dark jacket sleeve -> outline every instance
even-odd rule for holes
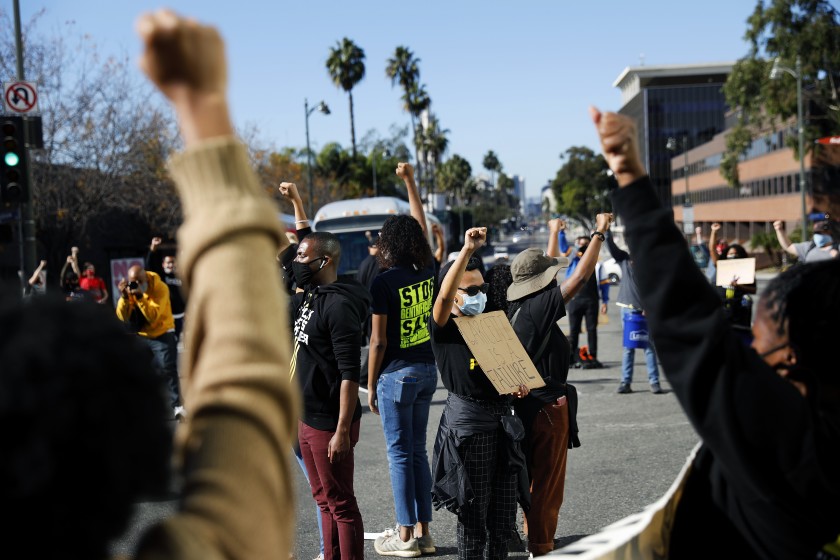
[[[612,258],[614,258],[618,264],[619,263],[629,258],[628,253],[618,247],[613,238],[611,231],[607,231],[606,238],[608,250]]]
[[[808,432],[806,402],[790,383],[777,374],[735,336],[727,322],[719,299],[694,262],[670,210],[661,207],[649,179],[645,177],[613,194],[614,207],[625,224],[629,248],[634,260],[635,278],[654,342],[665,373],[681,405],[700,436],[727,470],[729,483],[757,491],[774,492],[773,486],[784,473],[794,471],[802,460],[802,434]],[[772,471],[771,464],[782,470]]]
[[[336,300],[325,314],[326,319],[333,345],[333,349],[342,381],[348,380],[360,383],[361,356],[360,349],[362,342],[362,323],[365,318],[360,316],[357,306],[343,298],[333,298]]]
[[[145,260],[145,269],[156,273],[161,276],[164,274],[162,265],[163,257],[163,253],[159,250],[155,251],[148,251]]]

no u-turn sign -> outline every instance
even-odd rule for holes
[[[4,83],[4,91],[3,102],[7,111],[20,114],[27,114],[37,111],[37,103],[38,97],[35,83],[22,81]]]

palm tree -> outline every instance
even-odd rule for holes
[[[430,106],[430,100],[424,85],[418,85],[419,77],[419,61],[408,47],[398,46],[394,52],[394,56],[386,61],[386,76],[391,79],[392,87],[398,84],[403,88],[403,109],[410,113],[415,151],[415,157],[417,164],[418,182],[422,187],[423,181],[423,164],[419,156],[418,133],[417,120],[422,112]]]
[[[494,152],[491,149],[484,157],[482,164],[484,168],[491,172],[491,183],[495,189],[495,172],[500,171],[502,167],[500,162],[498,158]]]
[[[334,84],[348,93],[349,99],[352,152],[354,160],[356,157],[356,144],[352,90],[363,78],[365,74],[365,67],[364,62],[365,52],[351,40],[345,37],[332,48],[326,62],[326,67]]]
[[[431,193],[433,194],[436,190],[435,179],[436,175],[435,171],[448,147],[448,140],[445,136],[449,133],[449,129],[441,129],[437,117],[431,114],[426,128],[420,132],[419,144],[426,158],[426,162],[430,164],[429,175],[431,182]]]

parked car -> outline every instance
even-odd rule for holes
[[[621,277],[621,268],[614,258],[610,258],[602,263],[603,271],[602,277],[606,279],[609,283],[614,285],[620,283]]]

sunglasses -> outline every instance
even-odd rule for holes
[[[475,285],[466,287],[459,287],[458,290],[466,292],[468,296],[476,296],[479,292],[486,293],[490,284],[486,283],[479,286]]]

